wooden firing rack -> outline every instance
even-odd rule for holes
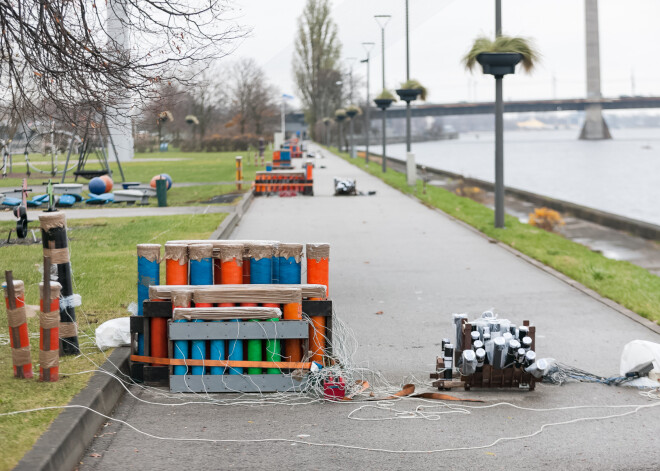
[[[431,385],[441,390],[449,390],[453,388],[462,387],[466,390],[473,388],[513,388],[526,389],[531,391],[535,389],[536,378],[522,368],[514,365],[501,369],[496,369],[489,365],[484,365],[481,370],[467,376],[461,375],[455,376],[450,380],[442,379],[443,373],[437,372],[444,370],[444,360],[441,356],[436,358],[436,373],[430,373],[431,379],[436,379]],[[473,348],[471,336],[472,326],[466,319],[462,319],[462,331],[463,337],[462,342],[463,350],[455,350],[455,359],[461,358],[463,351]],[[524,320],[522,325],[529,327],[528,336],[532,339],[531,350],[535,350],[535,326],[530,326],[529,320]]]
[[[143,304],[143,316],[130,316],[131,348],[131,358],[137,358],[137,336],[142,333],[144,341],[144,356],[149,357],[151,351],[150,338],[150,318],[156,317],[168,319],[168,358],[173,358],[173,340],[180,339],[190,340],[199,339],[203,340],[224,339],[246,340],[251,339],[275,339],[298,338],[303,342],[304,351],[308,351],[308,323],[304,321],[281,320],[280,322],[263,321],[206,323],[171,323],[173,302],[145,300]],[[172,366],[146,363],[142,361],[130,361],[131,378],[148,386],[170,387],[172,392],[288,392],[299,391],[305,387],[306,381],[293,378],[285,374],[246,375],[184,375],[173,375]],[[302,300],[303,317],[321,316],[326,318],[326,355],[332,355],[332,300]],[[264,364],[264,368],[270,367]]]

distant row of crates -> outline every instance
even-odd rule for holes
[[[304,149],[297,139],[293,138],[283,144],[281,149],[273,151],[273,168],[289,169],[292,168],[291,162],[292,158],[302,158]]]
[[[255,195],[271,195],[289,191],[305,195],[313,195],[313,164],[309,161],[304,170],[283,170],[261,171],[256,172],[255,181]]]

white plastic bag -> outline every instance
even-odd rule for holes
[[[648,378],[641,378],[630,382],[630,385],[637,386],[656,387],[660,386],[660,344],[647,341],[638,340],[634,340],[625,345],[621,356],[620,371],[621,376],[627,375],[625,373],[638,371],[643,366],[652,363],[653,368],[648,374]]]
[[[96,343],[99,349],[104,350],[109,348],[130,345],[130,317],[124,317],[120,318],[112,319],[101,324],[95,331]]]

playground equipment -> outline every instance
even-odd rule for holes
[[[80,137],[73,133],[63,130],[57,130],[51,127],[51,129],[43,131],[34,130],[26,140],[23,152],[26,165],[26,174],[29,178],[33,172],[46,175],[55,176],[60,174],[64,175],[75,168],[75,163],[69,167],[69,158],[72,152],[77,152],[82,144]],[[66,163],[64,167],[60,168],[60,163],[62,155],[66,155]]]
[[[27,236],[28,230],[27,205],[27,193],[33,190],[27,188],[27,179],[23,179],[23,183],[21,191],[21,204],[17,206],[13,209],[13,215],[17,218],[16,227],[17,238],[23,239]]]
[[[151,179],[150,184],[151,188],[156,188],[156,182],[159,180],[166,180],[167,182],[167,190],[168,190],[172,187],[173,183],[173,181],[170,175],[165,173],[160,174],[156,175]]]
[[[116,163],[120,172],[122,182],[125,181],[124,174],[112,136],[109,131],[106,117],[103,115],[100,120],[100,127],[98,124],[92,125],[92,113],[88,117],[84,135],[83,134],[82,143],[79,147],[78,158],[76,169],[73,173],[75,176],[75,182],[80,177],[87,178],[100,177],[104,175],[112,175],[108,160],[108,154],[106,146],[106,141],[112,146],[115,157]],[[91,169],[87,167],[89,163],[89,159],[93,154],[100,165],[100,169]],[[67,155],[65,167],[62,177],[62,183],[64,182],[68,169],[71,153],[70,151]]]

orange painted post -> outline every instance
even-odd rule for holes
[[[307,162],[306,165],[306,179],[305,183],[309,184],[313,182],[313,163],[311,162]]]
[[[24,293],[24,285],[23,281],[13,279],[11,275],[11,271],[7,271],[7,282],[2,285],[5,291],[5,302],[6,304],[14,377],[28,379],[33,377],[29,338]]]
[[[59,332],[60,310],[60,298],[61,286],[58,282],[49,281],[49,290],[45,290],[43,281],[39,283],[40,299],[40,325],[39,380],[46,382],[56,382],[59,378]],[[48,312],[43,311],[48,308]]]
[[[242,156],[236,156],[236,172],[237,190],[240,191],[242,190],[243,170],[242,161]]]
[[[321,284],[326,286],[327,292],[327,297],[329,297],[329,256],[330,248],[329,244],[323,243],[315,243],[306,245],[307,267],[307,284]],[[323,364],[323,358],[325,346],[326,318],[322,316],[314,316],[310,318],[312,323],[309,330],[310,344],[310,348],[312,352],[312,360]],[[317,300],[320,298],[312,298]]]

